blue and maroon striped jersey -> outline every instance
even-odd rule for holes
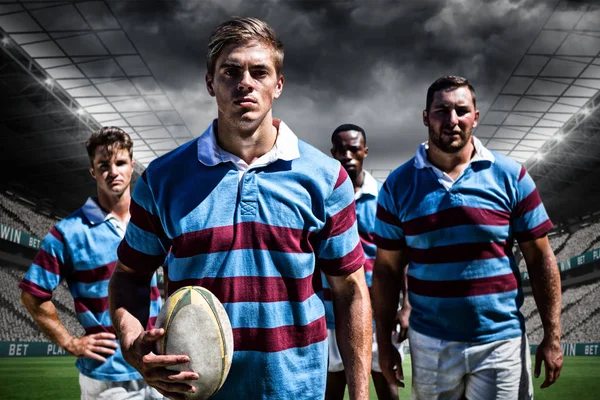
[[[316,267],[330,275],[346,275],[358,270],[365,261],[357,232],[352,183],[339,163],[298,139],[282,121],[274,120],[279,132],[275,146],[267,155],[268,162],[251,165],[241,176],[233,162],[221,156],[222,151],[217,147],[213,124],[198,138],[153,161],[137,183],[131,205],[132,218],[118,252],[120,261],[135,270],[155,270],[162,262],[169,249],[168,268],[168,294],[185,285],[203,286],[215,294],[225,307],[233,328],[234,352],[232,367],[225,383],[215,397],[226,399],[242,397],[255,399],[286,398],[323,399],[327,364],[327,337],[323,303],[314,291],[312,282]]]
[[[355,194],[356,214],[358,231],[362,248],[365,256],[365,262],[364,266],[366,282],[369,289],[372,285],[372,281],[373,267],[376,255],[376,246],[374,242],[374,236],[378,193],[382,186],[382,184],[366,171],[364,171],[364,179],[362,188]],[[330,287],[324,275],[322,276],[323,298],[325,307],[327,324],[327,329],[335,329],[335,320]]]
[[[24,291],[45,300],[50,300],[54,289],[65,278],[73,298],[77,318],[87,334],[102,332],[114,333],[108,309],[108,283],[117,261],[117,248],[122,239],[122,235],[112,222],[103,218],[103,212],[93,199],[89,199],[86,205],[56,224],[46,236],[36,257],[19,286]],[[124,360],[119,347],[114,355],[106,357],[106,363],[87,358],[79,358],[75,365],[82,374],[95,379],[114,382],[141,379],[139,373]],[[160,310],[161,300],[155,275],[152,280],[149,328],[153,325]]]
[[[379,195],[376,228],[376,243],[379,248],[390,250],[406,248],[408,257],[408,282],[409,300],[412,308],[410,326],[420,333],[444,340],[472,342],[487,342],[521,336],[525,329],[524,319],[519,310],[523,302],[519,271],[512,253],[514,240],[521,242],[529,241],[545,235],[552,226],[533,181],[522,166],[509,158],[479,146],[478,152],[490,154],[490,157],[474,157],[464,173],[448,189],[442,185],[431,167],[424,166],[420,155],[403,164],[388,177]]]

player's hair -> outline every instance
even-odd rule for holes
[[[366,134],[363,128],[357,125],[353,124],[342,124],[336,128],[332,134],[331,139],[332,144],[333,144],[336,137],[337,136],[342,132],[347,131],[357,131],[361,133],[363,138],[364,145],[366,145],[367,141]]]
[[[121,129],[117,127],[109,126],[111,127],[104,127],[92,133],[91,135],[85,144],[89,159],[93,166],[96,149],[99,147],[104,147],[110,156],[112,157],[115,151],[123,150],[127,150],[131,159],[133,158],[133,142],[129,135]]]
[[[444,76],[438,79],[428,88],[426,102],[426,111],[430,111],[429,110],[433,101],[434,93],[441,91],[449,91],[454,90],[460,87],[468,87],[471,93],[474,107],[476,107],[476,98],[475,91],[473,87],[466,78],[458,76],[448,75],[450,76]]]
[[[256,18],[248,17],[233,17],[235,18],[223,23],[216,27],[211,34],[208,45],[207,64],[207,70],[210,75],[214,75],[215,64],[223,48],[231,44],[238,45],[244,44],[253,41],[257,41],[272,48],[276,71],[278,76],[282,74],[284,54],[284,46],[277,34],[267,23]]]

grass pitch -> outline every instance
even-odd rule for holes
[[[43,357],[39,358],[0,358],[0,400],[76,399],[80,398],[78,379],[78,372],[74,365],[75,359],[71,357]],[[543,377],[534,380],[535,396],[536,400],[581,399],[591,399],[600,398],[600,357],[565,357],[564,365],[560,378],[556,384],[549,388],[540,391],[539,387],[543,381]],[[410,399],[410,378],[411,374],[409,356],[404,362],[404,368],[406,388],[400,390],[400,399]],[[376,399],[375,390],[371,384],[371,399]]]

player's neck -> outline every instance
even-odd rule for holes
[[[461,149],[455,153],[450,153],[444,152],[438,148],[430,140],[427,152],[427,157],[430,162],[442,171],[454,178],[459,175],[466,167],[475,153],[475,148],[472,140],[471,140]]]
[[[227,120],[220,115],[215,126],[215,134],[218,144],[222,149],[239,157],[249,165],[254,161],[272,149],[275,144],[277,136],[277,130],[273,125],[273,120],[271,110],[261,121],[256,124],[248,125],[248,127],[241,127],[240,124],[234,124]]]
[[[98,198],[99,204],[101,208],[108,212],[113,214],[119,219],[125,222],[129,220],[129,209],[131,197],[130,188],[129,186],[123,193],[119,195],[111,194],[106,193],[98,189]]]
[[[359,191],[362,187],[364,183],[365,176],[364,171],[362,168],[355,170],[357,171],[351,174],[349,173],[350,178],[353,184],[354,190],[355,193]]]

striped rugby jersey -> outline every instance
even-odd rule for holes
[[[45,300],[52,299],[52,292],[65,278],[74,301],[76,316],[87,334],[106,332],[114,333],[108,309],[108,283],[117,261],[117,248],[122,239],[124,232],[119,230],[108,218],[106,214],[91,197],[84,206],[56,224],[46,236],[36,257],[19,286],[24,291]],[[114,382],[141,379],[139,373],[124,360],[119,347],[114,355],[109,356],[103,355],[106,359],[105,363],[87,358],[78,358],[75,365],[81,373],[94,379]],[[155,275],[152,280],[151,300],[149,328],[153,326],[161,306],[161,300]]]
[[[521,336],[525,330],[524,319],[519,310],[523,302],[519,271],[512,253],[514,240],[521,242],[529,241],[545,235],[552,226],[532,179],[522,166],[508,157],[488,151],[474,137],[477,154],[461,176],[447,188],[438,179],[442,179],[427,163],[424,143],[419,149],[417,156],[393,171],[384,184],[379,196],[375,240],[379,248],[390,250],[406,247],[408,258],[408,283],[409,299],[412,309],[410,320],[411,328],[423,334],[444,340],[482,343]]]
[[[168,268],[168,294],[187,284],[208,288],[223,304],[233,327],[234,351],[232,366],[227,379],[215,398],[279,399],[284,398],[323,399],[327,364],[327,337],[323,303],[313,290],[312,281],[316,266],[330,275],[345,275],[357,270],[365,263],[357,232],[352,183],[339,163],[298,139],[282,121],[273,120],[279,132],[274,148],[258,160],[268,160],[250,166],[241,177],[236,167],[217,146],[213,124],[198,138],[153,161],[136,185],[131,206],[132,218],[118,252],[122,263],[136,270],[153,270],[161,264],[169,249]]]
[[[358,231],[362,248],[365,256],[365,264],[364,264],[366,283],[370,289],[372,283],[373,267],[376,255],[376,248],[373,237],[375,226],[378,193],[382,186],[382,184],[366,171],[364,171],[364,177],[363,186],[355,194],[356,214]],[[322,273],[323,298],[325,307],[327,324],[327,329],[335,329],[335,321],[330,287],[324,275]]]

